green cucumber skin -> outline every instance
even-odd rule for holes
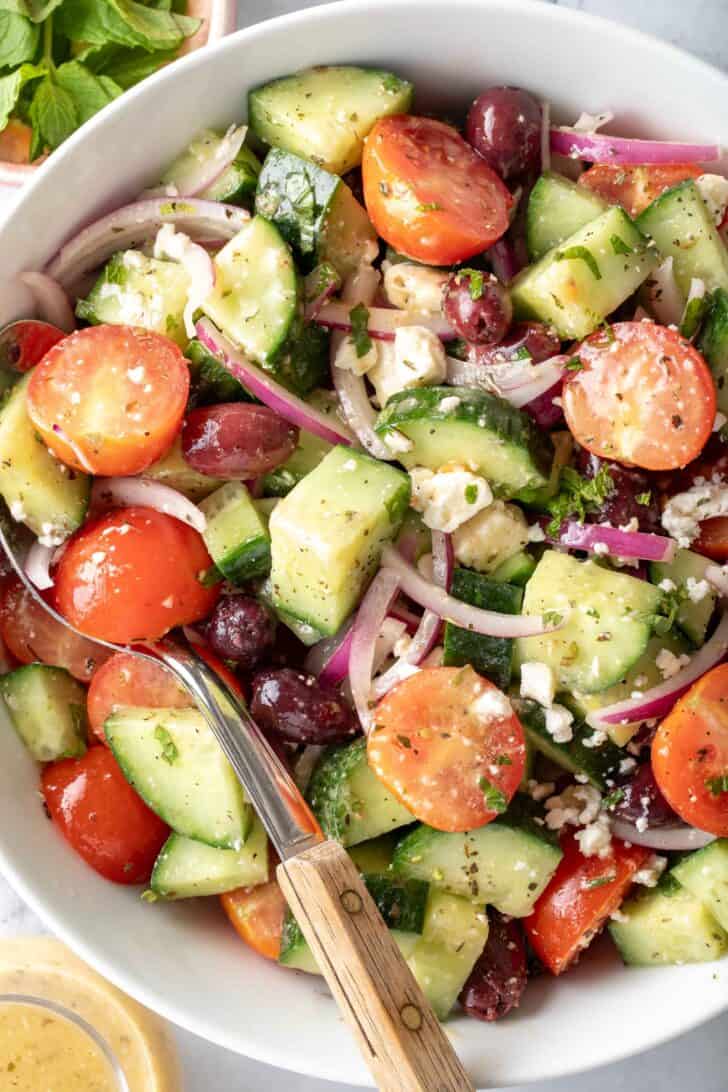
[[[531,262],[539,261],[551,248],[559,245],[607,209],[607,203],[587,189],[554,172],[549,171],[542,174],[532,189],[527,206],[526,223],[527,246]]]
[[[188,409],[230,402],[258,402],[208,349],[198,339],[193,339],[188,343],[185,353],[190,369],[190,394],[188,404]]]
[[[716,384],[718,409],[728,416],[728,292],[720,286],[713,292],[707,317],[700,335],[698,346],[710,368]]]
[[[637,219],[637,226],[652,239],[664,257],[672,256],[674,276],[678,286],[686,299],[693,277],[703,280],[708,292],[720,287],[728,292],[728,253],[693,179],[689,179],[660,194]]]
[[[557,743],[546,729],[544,711],[536,702],[527,699],[514,701],[514,708],[523,727],[527,739],[531,747],[570,773],[586,775],[591,783],[602,792],[607,791],[612,780],[618,772],[625,752],[610,741],[597,748],[585,747],[583,740],[593,735],[593,729],[582,723],[575,722],[573,728],[574,738],[568,743]]]
[[[18,667],[0,678],[0,694],[5,703],[14,728],[34,759],[40,762],[48,762],[70,757],[77,757],[85,753],[87,736],[86,695],[84,689],[65,669],[38,663]]]
[[[239,206],[252,210],[258,179],[262,166],[259,159],[249,147],[243,145],[234,161],[223,173],[201,196],[206,199]]]
[[[509,639],[485,636],[447,622],[445,626],[444,645],[444,666],[464,666],[469,664],[501,689],[506,689],[510,682],[512,670],[513,641]],[[490,580],[478,573],[465,569],[455,568],[450,593],[456,598],[480,608],[511,614],[519,614],[523,596],[522,589],[511,585]]]
[[[319,239],[335,194],[342,183],[341,179],[311,162],[278,148],[272,148],[266,157],[258,181],[255,204],[257,213],[275,223],[283,237],[303,261],[306,273],[313,267]]]

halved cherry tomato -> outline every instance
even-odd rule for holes
[[[82,682],[88,682],[96,669],[108,659],[109,653],[95,643],[84,639],[58,622],[41,607],[15,576],[7,579],[0,603],[0,633],[9,650],[20,663],[26,664],[38,661],[47,664],[64,668]]]
[[[364,196],[368,213],[379,235],[400,252],[420,261],[438,265],[454,264],[483,251],[501,237],[508,228],[512,197],[503,182],[451,126],[428,118],[400,115],[379,119],[366,139],[362,162]]]
[[[113,712],[122,707],[175,708],[186,708],[194,705],[193,699],[165,666],[129,653],[119,653],[114,655],[93,674],[87,697],[87,707],[90,728],[101,741],[105,742],[104,723]]]
[[[578,182],[611,204],[621,205],[634,219],[665,191],[685,180],[697,177],[704,172],[696,165],[690,163],[657,165],[629,165],[596,164],[580,175]]]
[[[31,127],[17,119],[10,119],[0,133],[0,160],[15,164],[28,164],[30,160],[30,152],[32,141],[32,131]]]
[[[529,916],[522,920],[530,944],[541,961],[555,975],[563,973],[578,957],[600,930],[610,915],[619,907],[635,874],[650,856],[651,851],[643,847],[629,846],[613,838],[610,854],[604,858],[583,855],[572,832],[566,832],[561,839],[563,856],[554,875]]]
[[[34,370],[28,390],[28,414],[49,448],[62,461],[75,469],[105,476],[137,474],[149,466],[168,449],[181,426],[189,389],[189,369],[179,347],[167,337],[141,329],[118,325],[103,325],[76,331],[50,350]]]
[[[377,706],[367,748],[369,762],[375,773],[416,817],[434,828],[446,831],[464,831],[485,825],[503,811],[516,791],[524,770],[526,751],[523,730],[504,695],[491,683],[477,674],[471,667],[455,668],[440,667],[423,670],[398,684]]]
[[[258,953],[271,960],[277,960],[280,954],[281,939],[287,904],[276,880],[272,879],[267,883],[253,887],[243,887],[221,895],[221,902],[226,914],[237,932],[244,941]]]
[[[201,578],[211,565],[211,559],[199,533],[180,521],[149,508],[131,507],[116,510],[86,525],[72,537],[61,558],[55,574],[55,599],[58,611],[83,633],[118,643],[158,638],[176,626],[200,620],[210,612],[219,595],[219,587],[203,587]]]
[[[577,442],[595,455],[651,470],[667,470],[683,467],[698,455],[711,434],[716,413],[716,389],[710,372],[701,354],[675,331],[652,323],[624,322],[613,325],[608,333],[598,331],[573,350],[581,365],[580,369],[569,373],[563,388],[563,409],[569,427]]]
[[[651,756],[654,775],[662,792],[674,810],[686,822],[720,837],[728,837],[728,663],[714,668],[696,682],[678,702],[658,727],[652,745]]]
[[[0,332],[0,365],[18,372],[26,372],[36,365],[51,348],[67,336],[63,331],[49,323],[36,320],[19,320],[4,327]]]
[[[169,833],[169,828],[150,810],[124,778],[111,752],[105,747],[93,746],[80,758],[66,759],[46,765],[41,776],[41,788],[50,816],[73,847],[88,864],[107,879],[120,884],[139,884],[148,882],[156,858]]]

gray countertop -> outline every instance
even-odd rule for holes
[[[724,1036],[728,1036],[728,1016],[720,1017],[672,1043],[620,1064],[603,1068],[584,1076],[530,1086],[533,1092],[575,1092],[580,1088],[593,1092],[654,1092],[692,1087],[702,1092],[724,1092],[726,1085],[726,1056]],[[659,35],[720,66],[728,68],[728,4],[723,0],[598,0],[550,0],[556,3],[612,18]],[[178,1034],[188,1092],[201,1092],[208,1089],[228,1089],[235,1092],[324,1092],[334,1085],[300,1077],[250,1061],[213,1046],[181,1030]],[[43,932],[43,926],[0,877],[0,936]],[[239,27],[307,5],[305,0],[248,0],[239,4]],[[13,198],[0,189],[0,216],[7,214]],[[568,1050],[568,1029],[564,1029],[564,1050]],[[354,1092],[347,1087],[338,1086],[338,1092]]]

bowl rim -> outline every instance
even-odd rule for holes
[[[253,46],[272,30],[294,32],[297,28],[331,20],[354,11],[372,18],[385,17],[392,7],[418,9],[424,6],[436,6],[441,0],[397,0],[339,0],[254,23],[231,34],[207,49],[198,49],[135,86],[76,131],[53,155],[51,163],[43,163],[20,193],[10,215],[22,215],[23,205],[46,175],[82,142],[91,143],[99,126],[113,126],[116,114],[130,108],[137,98],[143,98],[152,82],[156,86],[182,78],[196,66],[216,63],[214,59],[227,50]],[[281,1060],[272,1044],[246,1039],[243,1028],[235,1039],[202,1020],[190,1018],[174,999],[138,981],[123,966],[107,956],[70,925],[57,918],[53,908],[9,858],[0,837],[0,870],[25,902],[73,950],[118,987],[181,1028],[253,1060],[281,1069]],[[482,13],[483,7],[526,19],[550,20],[554,29],[560,25],[589,25],[596,31],[608,31],[616,40],[640,44],[667,65],[676,61],[688,77],[693,72],[728,87],[728,76],[716,66],[656,36],[597,15],[533,0],[455,0],[448,6]],[[694,1014],[687,1013],[678,1033],[661,1030],[654,1021],[640,1045],[616,1046],[609,1058],[593,1064],[568,1052],[560,1069],[546,1074],[543,1079],[558,1079],[622,1061],[685,1034],[728,1008],[728,997],[717,997]],[[298,1059],[295,1070],[284,1070],[324,1080],[311,1057]]]

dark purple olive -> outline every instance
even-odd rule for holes
[[[592,513],[590,518],[595,521],[611,523],[614,527],[624,527],[630,525],[632,519],[636,519],[639,531],[655,533],[661,533],[661,523],[657,489],[653,478],[643,471],[601,458],[581,448],[576,451],[575,462],[576,468],[584,477],[592,479],[606,466],[613,483],[613,488],[597,513]]]
[[[459,336],[472,344],[491,346],[498,344],[505,337],[512,320],[512,306],[509,294],[494,275],[468,270],[452,273],[446,285],[443,303],[444,316]]]
[[[295,449],[298,439],[298,429],[267,407],[245,403],[225,403],[196,409],[189,413],[184,424],[182,438],[183,454],[187,463],[200,473],[223,479],[251,478],[269,472],[285,461]]]
[[[613,814],[634,823],[641,819],[646,820],[649,827],[655,827],[672,824],[680,821],[663,795],[655,779],[650,761],[639,766],[629,779],[621,782],[618,787],[624,793],[613,809]]]
[[[205,632],[207,640],[212,650],[223,659],[232,660],[244,670],[250,670],[257,666],[273,644],[276,632],[275,620],[266,606],[254,598],[241,594],[220,597],[207,624]]]
[[[322,687],[315,677],[289,668],[261,671],[254,677],[251,712],[255,720],[267,734],[277,734],[289,742],[315,744],[327,744],[346,741],[359,733],[360,729],[350,708],[336,691]]]
[[[504,87],[494,87],[482,93],[473,103],[468,113],[465,130],[466,139],[471,145],[505,181],[518,179],[530,172],[536,173],[540,169],[542,112],[540,104],[532,95],[518,88]]]
[[[501,1018],[518,1006],[527,983],[527,957],[524,933],[519,923],[513,919],[506,919],[494,910],[488,910],[489,932],[485,948],[475,965],[461,992],[459,999],[467,1014],[479,1020],[491,1022]]]
[[[536,364],[559,354],[561,350],[561,344],[554,329],[544,324],[533,322],[523,322],[514,324],[505,338],[498,345],[491,347],[474,344],[468,345],[468,356],[472,363],[488,365],[501,363],[518,358],[525,350]]]

